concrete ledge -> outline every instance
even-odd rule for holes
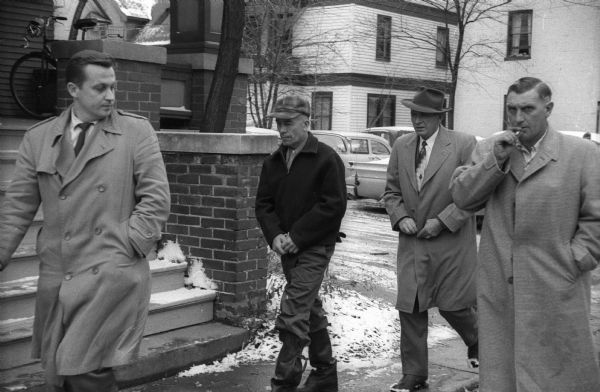
[[[52,45],[53,54],[60,59],[68,59],[75,53],[81,50],[88,49],[99,51],[109,54],[115,59],[127,60],[158,64],[166,64],[167,60],[167,53],[166,48],[153,46],[141,45],[122,41],[100,40],[87,40],[83,41],[55,41]]]
[[[210,322],[143,338],[139,359],[133,363],[115,368],[115,374],[120,388],[136,385],[174,375],[190,366],[198,364],[206,364],[222,358],[230,353],[240,351],[250,336],[247,330],[215,322]],[[20,391],[33,392],[47,392],[43,371],[40,362],[0,372],[0,392]]]
[[[165,130],[157,132],[160,147],[162,152],[182,152],[223,154],[236,155],[269,154],[276,150],[278,146],[277,136],[271,135],[241,134],[235,133],[203,133],[191,131],[172,131]]]
[[[215,322],[213,322],[180,329],[155,336],[148,337],[143,339],[139,359],[133,363],[115,368],[115,374],[120,387],[136,385],[171,376],[193,365],[210,363],[223,357],[230,353],[239,351],[248,340],[249,334],[247,330]]]
[[[207,70],[215,70],[217,59],[217,54],[207,53],[182,53],[180,54],[169,54],[168,57],[169,62],[187,64],[191,65],[192,69]],[[244,74],[253,74],[253,60],[248,58],[240,58],[238,64],[238,72]]]

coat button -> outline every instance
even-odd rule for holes
[[[93,267],[92,269],[92,273],[94,274],[98,274],[99,270],[98,267]]]
[[[60,194],[59,198],[62,200],[64,200],[68,197],[64,194]]]
[[[105,191],[105,187],[103,185],[99,185],[101,186],[97,186],[99,187],[97,188],[99,192],[103,192]]]
[[[152,236],[152,232],[150,231],[146,231],[145,234],[147,238],[151,238]]]
[[[65,275],[65,280],[66,280],[68,281],[72,279],[72,275],[73,274],[69,273]]]
[[[509,284],[513,284],[513,278],[512,276],[508,278],[507,281]]]
[[[100,227],[96,227],[94,231],[96,235],[100,235],[102,233],[102,229]]]
[[[66,233],[64,237],[65,240],[68,241],[71,239],[70,233]]]

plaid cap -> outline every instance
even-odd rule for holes
[[[273,110],[268,116],[281,119],[291,119],[296,117],[301,114],[305,114],[309,118],[311,110],[309,101],[303,97],[296,95],[289,95],[291,96],[286,96],[277,100]]]

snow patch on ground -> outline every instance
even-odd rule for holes
[[[352,290],[334,287],[325,283],[321,291],[321,297],[331,326],[329,329],[332,341],[334,354],[338,361],[339,370],[354,370],[375,365],[382,365],[399,361],[400,326],[397,309],[387,303],[369,298]],[[229,371],[240,365],[266,361],[275,361],[281,346],[278,336],[274,328],[274,321],[272,317],[259,329],[253,341],[240,351],[229,355],[222,360],[209,365],[194,366],[178,375],[182,377],[190,377],[198,374]],[[459,337],[454,331],[444,326],[430,325],[428,345],[432,347],[447,339],[453,339]],[[282,289],[285,283],[283,276],[273,275],[269,278],[268,287],[273,295],[268,304],[269,310],[274,311],[278,309]],[[307,348],[303,356],[308,357]]]

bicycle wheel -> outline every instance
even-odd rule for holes
[[[11,70],[9,79],[11,93],[15,101],[21,109],[31,116],[38,118],[46,118],[55,115],[56,97],[56,79],[57,75],[56,68],[56,61],[41,52],[32,52],[21,57],[16,61]]]

